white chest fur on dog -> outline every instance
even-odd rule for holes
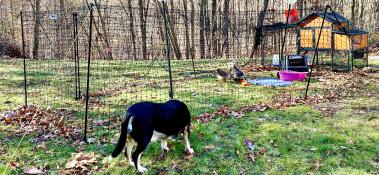
[[[151,139],[151,142],[154,142],[163,138],[167,138],[167,134],[166,136],[165,134],[155,131],[154,130],[153,135]]]

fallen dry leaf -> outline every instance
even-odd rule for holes
[[[72,156],[72,160],[69,160],[66,164],[65,169],[61,174],[84,174],[91,174],[89,173],[93,170],[97,170],[95,169],[99,168],[94,165],[97,163],[97,155],[96,157],[95,153],[85,153],[81,152],[79,153],[74,153]]]
[[[9,162],[10,167],[13,169],[15,169],[19,167],[20,166],[18,162],[10,161],[12,162]]]
[[[262,148],[257,151],[251,152],[253,153],[248,153],[247,157],[253,162],[255,162],[258,157],[263,155],[267,152],[267,148]]]
[[[216,147],[213,145],[208,145],[204,146],[204,148],[206,151],[210,151],[214,149]]]
[[[79,162],[75,160],[71,160],[67,162],[65,168],[68,169],[75,168],[78,163]]]
[[[153,174],[157,175],[168,175],[167,170],[164,169],[160,169]]]
[[[233,111],[232,110],[231,115],[236,118],[240,118],[243,117],[243,114],[235,111]]]
[[[34,175],[39,174],[43,174],[43,171],[35,167],[31,167],[33,168],[25,168],[23,172],[25,173],[23,174]]]

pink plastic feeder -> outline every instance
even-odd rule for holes
[[[287,81],[303,81],[306,77],[308,73],[309,72],[299,72],[284,70],[286,71],[281,71],[279,72],[280,78],[280,80]]]

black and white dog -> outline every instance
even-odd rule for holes
[[[116,147],[112,154],[113,158],[118,156],[122,151],[126,144],[125,155],[128,160],[129,165],[137,167],[138,172],[142,173],[147,172],[147,169],[141,166],[140,161],[141,153],[145,150],[151,140],[152,141],[161,140],[161,148],[168,152],[167,139],[174,139],[181,133],[183,133],[184,139],[185,151],[193,155],[194,151],[190,146],[189,138],[191,118],[190,113],[187,107],[184,103],[177,100],[171,100],[164,103],[143,102],[137,103],[128,108],[124,119],[121,125],[121,134]],[[135,151],[131,154],[134,145],[137,146]]]

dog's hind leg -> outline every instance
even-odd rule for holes
[[[146,148],[151,138],[150,136],[150,139],[145,139],[141,142],[138,142],[137,140],[137,147],[135,151],[133,152],[132,157],[134,163],[136,168],[137,168],[138,172],[143,173],[147,172],[148,170],[144,167],[141,166],[140,162],[140,158],[142,153]]]
[[[134,145],[135,143],[133,139],[129,138],[127,140],[125,151],[124,153],[126,158],[127,158],[128,162],[129,165],[131,166],[135,166],[135,165],[132,159],[132,152],[131,154]]]
[[[189,139],[190,127],[189,129],[190,125],[187,125],[184,129],[183,134],[184,138],[184,142],[185,150],[187,153],[193,154],[194,152],[195,151],[191,148]]]

